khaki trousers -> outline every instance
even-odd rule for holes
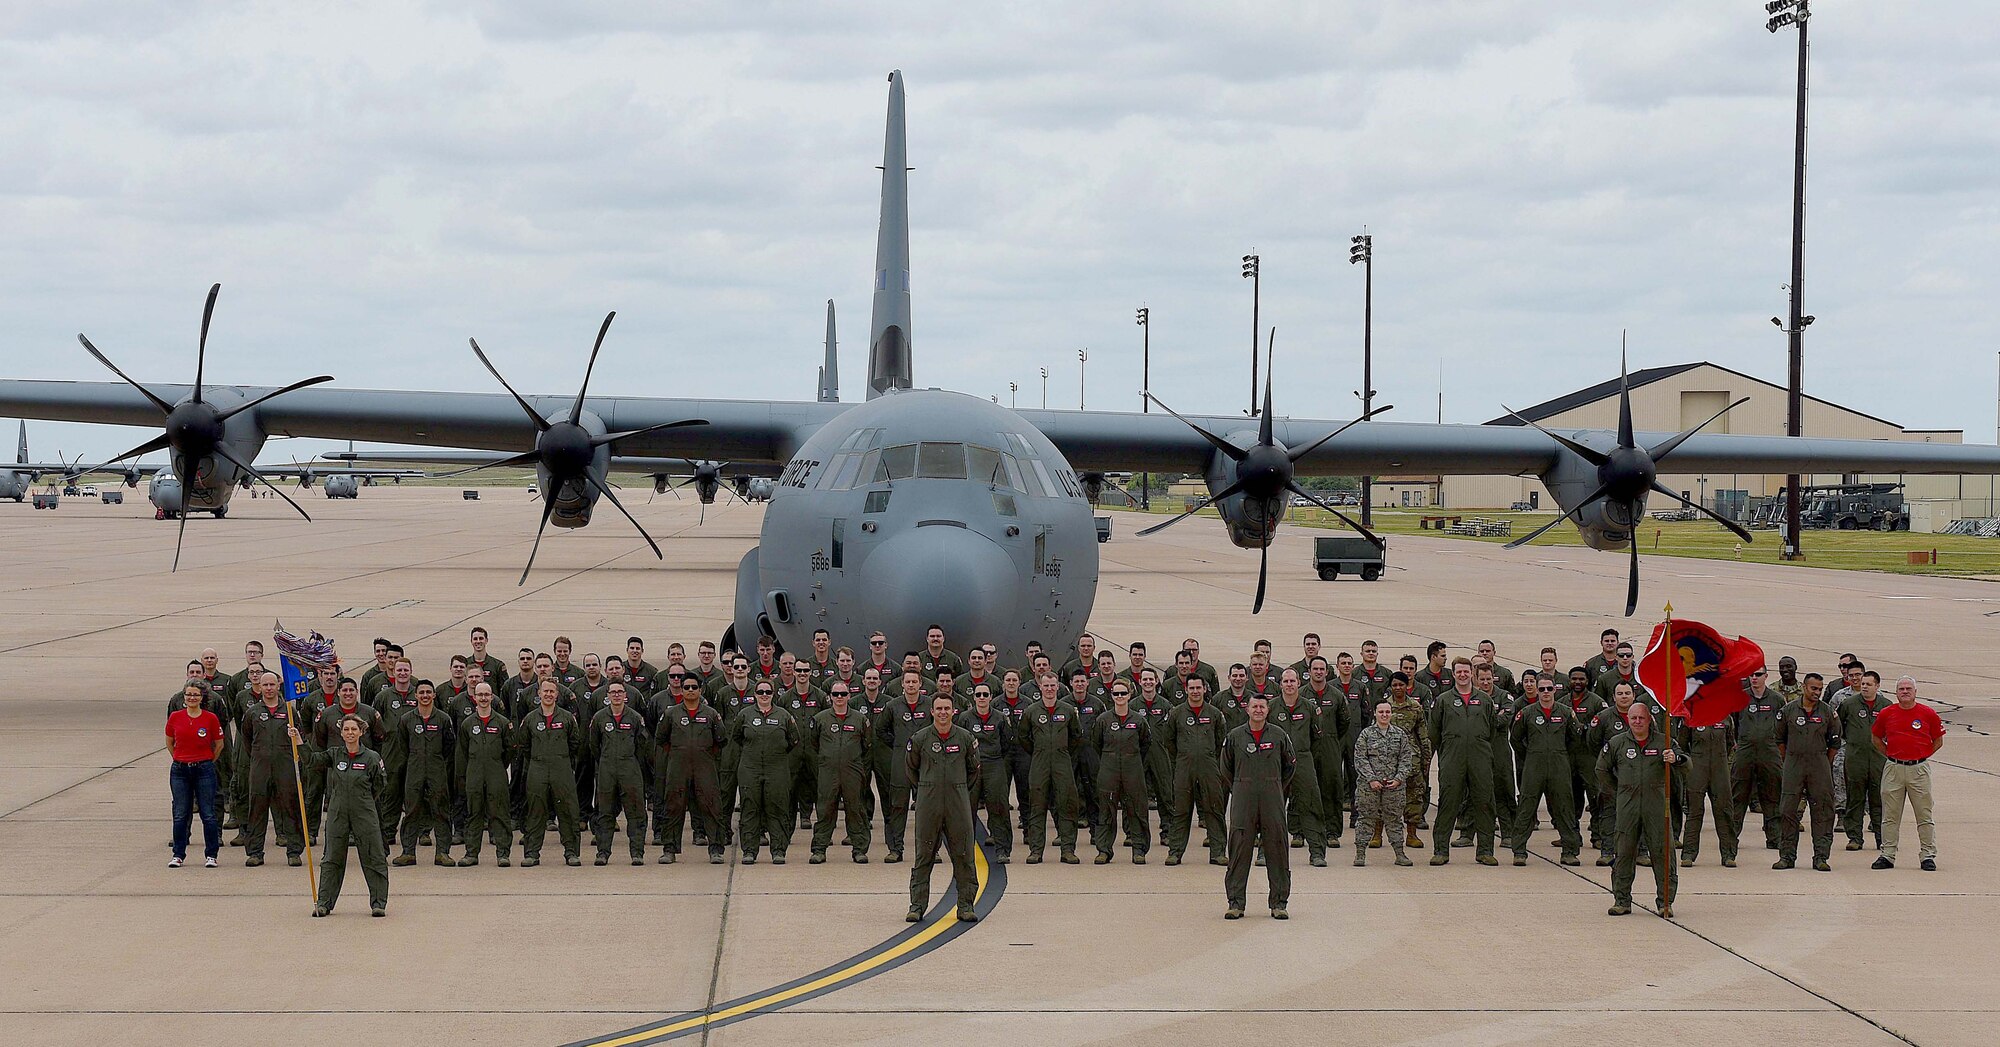
[[[1906,798],[1915,815],[1921,858],[1935,858],[1937,853],[1933,817],[1933,802],[1928,764],[1905,765],[1891,761],[1884,765],[1881,792],[1883,807],[1883,830],[1881,854],[1893,861],[1897,855],[1904,802]]]

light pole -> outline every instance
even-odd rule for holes
[[[1375,394],[1372,384],[1372,235],[1365,233],[1351,237],[1350,264],[1362,264],[1364,271],[1364,368],[1362,389],[1356,392],[1361,401],[1364,419],[1372,413],[1372,399]],[[1372,476],[1362,476],[1360,489],[1361,519],[1363,526],[1372,526]]]
[[[1085,371],[1084,366],[1088,358],[1088,351],[1086,347],[1077,350],[1077,357],[1079,361],[1079,411],[1084,410],[1084,379]]]
[[[1242,257],[1242,276],[1253,281],[1252,363],[1250,385],[1250,416],[1255,417],[1258,413],[1257,389],[1259,316],[1261,283],[1259,255],[1251,254]]]
[[[1039,370],[1042,383],[1042,409],[1047,410],[1047,388],[1049,373],[1047,367],[1041,367]]]
[[[1793,206],[1789,326],[1773,318],[1786,332],[1788,347],[1788,401],[1787,436],[1802,436],[1802,369],[1803,331],[1814,319],[1803,314],[1804,204],[1807,146],[1808,37],[1807,28],[1810,16],[1808,0],[1770,0],[1764,7],[1770,15],[1766,23],[1767,31],[1774,33],[1788,26],[1796,26],[1798,31]],[[1802,559],[1800,477],[1795,474],[1787,477],[1784,559]]]
[[[1136,324],[1142,328],[1142,413],[1149,413],[1150,401],[1147,396],[1150,386],[1150,309],[1142,306],[1136,311]],[[1149,491],[1150,483],[1150,474],[1142,471],[1141,480],[1141,508],[1147,511],[1150,507]]]
[[[1008,383],[1010,392],[1010,409],[1018,407],[1018,400],[1017,396],[1018,390],[1018,383],[1011,381]]]

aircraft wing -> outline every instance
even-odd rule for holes
[[[494,464],[506,460],[510,455],[499,451],[438,450],[400,450],[389,447],[332,453],[324,456],[328,461],[402,463],[430,466],[452,466],[465,467]],[[684,476],[694,474],[693,460],[686,458],[613,454],[610,464],[610,472],[638,475]],[[729,475],[776,477],[782,470],[782,463],[746,463],[726,462],[722,471]]]
[[[1472,475],[1541,475],[1554,469],[1573,453],[1532,427],[1371,421],[1358,423],[1295,463],[1298,475],[1429,474]],[[1697,433],[1672,450],[1673,472],[2000,474],[2000,446],[1801,437],[1797,438]],[[1215,450],[1202,436],[1172,415],[1021,410],[1054,443],[1080,472],[1203,472]],[[1345,423],[1339,421],[1274,418],[1273,436],[1289,448],[1303,448]],[[1243,448],[1256,443],[1259,421],[1243,416],[1190,416],[1186,419]],[[1557,429],[1558,433],[1603,452],[1616,445],[1612,430]],[[1675,437],[1675,433],[1635,432],[1637,444],[1650,448]]]
[[[518,406],[504,393],[373,390],[315,387],[299,389],[253,408],[258,423],[268,435],[370,441],[517,452],[532,449],[535,434]],[[705,418],[709,424],[661,431],[621,441],[615,450],[639,456],[703,459],[781,467],[805,438],[848,405],[831,403],[592,396],[587,404],[612,431],[633,430],[686,418]],[[135,389],[121,383],[0,380],[0,413],[32,418],[159,428],[161,412]],[[569,410],[575,394],[526,397],[535,410],[549,417]],[[243,403],[272,391],[268,388],[208,386],[211,398],[240,397]],[[169,403],[177,403],[192,392],[186,385],[147,384],[149,389]]]

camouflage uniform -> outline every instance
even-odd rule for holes
[[[1413,835],[1414,829],[1423,818],[1430,802],[1429,771],[1432,753],[1428,738],[1427,719],[1422,704],[1412,695],[1401,705],[1389,698],[1392,725],[1400,728],[1415,741],[1415,769],[1406,780],[1406,800],[1404,818],[1408,833]]]
[[[1411,864],[1404,852],[1404,837],[1398,824],[1406,810],[1408,783],[1417,766],[1418,745],[1408,731],[1394,726],[1386,728],[1371,724],[1356,737],[1354,751],[1358,821],[1355,838],[1355,866],[1365,865],[1369,841],[1374,835],[1385,833],[1400,865]],[[1367,783],[1392,780],[1400,783],[1374,791]]]

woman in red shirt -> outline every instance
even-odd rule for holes
[[[173,834],[171,868],[182,867],[189,841],[192,813],[198,807],[204,830],[205,866],[215,869],[221,841],[221,826],[217,800],[219,780],[215,766],[224,744],[222,726],[216,714],[202,707],[207,690],[201,683],[190,681],[183,689],[183,708],[170,714],[165,729],[173,760],[170,772],[173,810]]]

